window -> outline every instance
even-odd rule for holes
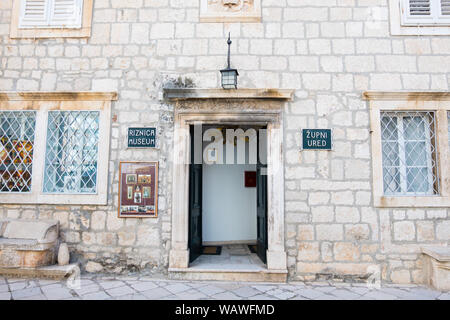
[[[402,0],[402,24],[405,25],[446,24],[450,24],[450,0]]]
[[[391,33],[394,35],[450,35],[450,0],[393,0],[389,1],[390,11],[390,17]]]
[[[373,189],[374,207],[450,207],[450,133],[449,129],[450,93],[446,92],[365,92],[364,97],[369,100],[370,111],[373,182]]]
[[[384,195],[433,195],[439,192],[437,176],[436,172],[437,168],[436,152],[435,119],[433,112],[382,112],[381,117],[381,128]]]
[[[31,189],[31,184],[35,127],[35,112],[31,111],[0,111],[0,192],[29,192]]]
[[[95,111],[50,111],[48,117],[46,152],[45,174],[44,183],[44,192],[51,193],[96,193],[97,180],[98,137],[99,129],[99,112]]]
[[[45,38],[68,37],[89,37],[90,35],[92,14],[93,0],[18,0],[14,2],[11,23],[11,38]]]
[[[0,203],[22,203],[107,205],[108,169],[111,113],[111,101],[117,99],[116,93],[97,93],[93,92],[67,93],[25,92],[17,93],[0,93]]]
[[[22,0],[22,4],[20,9],[19,28],[35,27],[36,28],[81,28],[81,21],[83,0]]]

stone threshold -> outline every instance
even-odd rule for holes
[[[58,280],[62,280],[72,275],[76,272],[79,267],[77,263],[63,266],[55,265],[42,267],[32,268],[12,268],[0,267],[0,276],[10,277],[15,278],[40,278]]]
[[[169,279],[174,280],[180,280],[209,281],[209,280],[216,281],[229,281],[252,282],[263,282],[286,283],[288,274],[287,270],[270,270],[266,269],[262,270],[240,269],[239,270],[221,269],[200,268],[169,268]]]

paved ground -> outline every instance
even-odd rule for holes
[[[207,299],[223,299],[228,300],[239,299],[260,300],[271,299],[316,300],[362,300],[372,299],[381,300],[405,299],[424,300],[450,300],[450,292],[441,292],[418,286],[385,285],[380,289],[370,289],[364,284],[326,283],[311,283],[293,282],[286,284],[252,283],[222,282],[196,282],[161,280],[133,277],[120,278],[83,276],[79,288],[72,289],[68,287],[66,281],[11,279],[0,278],[0,300],[19,300],[44,299],[49,300],[72,299],[100,300],[111,299],[134,299],[138,300],[145,299],[155,300],[162,299],[184,299],[188,300]]]

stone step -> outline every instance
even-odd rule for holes
[[[212,281],[228,281],[251,282],[263,282],[286,283],[287,279],[287,270],[264,270],[260,271],[250,270],[204,269],[180,268],[169,268],[169,279],[177,280]]]
[[[55,265],[42,267],[32,268],[10,268],[0,267],[0,276],[19,278],[42,278],[47,279],[62,280],[69,277],[75,273],[75,272],[79,272],[79,267],[77,263],[63,266]]]

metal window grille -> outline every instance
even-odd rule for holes
[[[74,194],[85,193],[96,193],[97,177],[98,146],[99,132],[99,111],[50,111],[48,116],[47,140],[45,165],[44,186],[44,192],[49,193],[70,193]]]
[[[381,112],[381,119],[382,147],[384,191],[385,195],[434,195],[439,193],[439,187],[436,145],[435,122],[435,116],[434,112],[428,112],[413,111],[409,112]]]
[[[0,192],[31,192],[32,169],[34,142],[36,114],[34,111],[0,111]]]

